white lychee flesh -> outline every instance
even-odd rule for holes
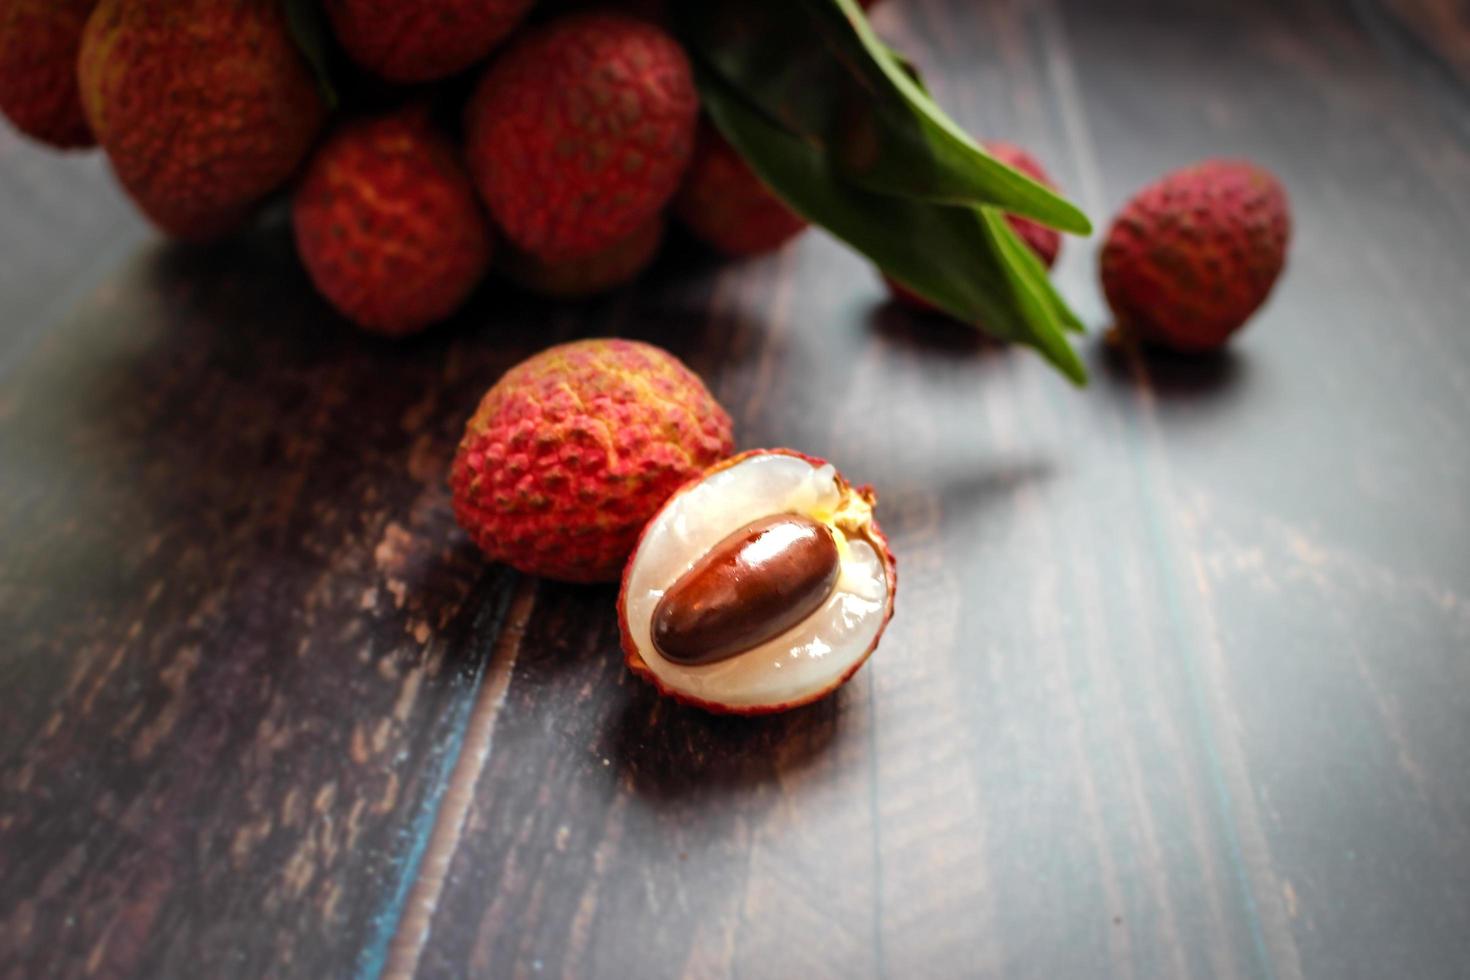
[[[891,613],[891,557],[873,519],[871,495],[852,489],[830,464],[781,452],[757,452],[720,467],[671,499],[648,526],[625,574],[622,601],[625,637],[662,691],[716,709],[753,713],[795,706],[816,699],[841,684],[871,652]],[[663,595],[693,564],[729,534],[758,519],[782,513],[801,514],[830,526],[838,546],[840,573],[832,593],[815,612],[785,632],[729,659],[702,665],[678,664],[662,657],[650,637],[654,611]]]

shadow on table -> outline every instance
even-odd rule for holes
[[[1201,354],[1182,354],[1156,348],[1133,346],[1110,335],[1095,345],[1097,351],[1090,357],[1092,374],[1116,387],[1137,388],[1141,374],[1161,400],[1205,401],[1230,397],[1244,386],[1250,374],[1250,364],[1245,354],[1233,347]]]
[[[649,684],[630,678],[629,698],[612,724],[611,744],[617,766],[633,792],[656,807],[725,796],[776,784],[779,780],[815,763],[831,746],[840,733],[848,686],[816,703],[781,714],[752,717],[714,715],[658,695]]]
[[[889,299],[874,306],[867,318],[870,330],[887,344],[920,353],[949,357],[966,356],[981,357],[1002,355],[1007,351],[1008,345],[991,337],[976,327],[962,323],[942,313],[918,310],[895,299]]]

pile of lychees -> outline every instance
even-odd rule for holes
[[[334,38],[327,43],[389,95],[375,111],[328,111],[321,86],[291,30],[286,0],[0,0],[0,108],[20,130],[62,149],[100,144],[124,188],[156,226],[181,239],[209,239],[235,230],[281,191],[290,193],[297,250],[318,291],[349,320],[368,330],[396,336],[416,332],[454,313],[491,269],[531,290],[561,297],[590,294],[632,281],[658,254],[668,213],[720,253],[745,257],[777,248],[807,227],[701,115],[689,59],[665,26],[665,0],[606,0],[605,7],[568,0],[321,0],[289,0],[318,12]],[[1285,195],[1272,176],[1249,164],[1214,161],[1169,175],[1130,202],[1107,236],[1101,263],[1104,290],[1122,331],[1138,339],[1188,352],[1217,348],[1260,307],[1283,266],[1289,224]],[[1049,268],[1061,247],[1056,231],[1013,217],[1015,230]],[[1018,147],[991,142],[991,154],[1042,183],[1052,183],[1040,164]],[[445,121],[445,92],[468,93]],[[889,282],[899,299],[928,306],[900,283]]]
[[[664,2],[624,0],[605,9],[552,0],[318,0],[338,52],[386,94],[375,111],[331,111],[323,82],[292,34],[286,0],[0,0],[0,109],[26,134],[63,149],[100,144],[126,192],[160,229],[181,239],[204,240],[232,232],[283,191],[289,194],[295,245],[315,287],[345,318],[370,331],[400,337],[453,315],[492,269],[526,288],[558,297],[590,294],[632,281],[657,255],[670,213],[693,235],[729,257],[776,250],[807,226],[702,116],[689,58],[663,23]],[[868,658],[893,612],[897,565],[874,515],[876,496],[823,461],[784,448],[735,456],[731,420],[700,380],[667,352],[636,342],[600,339],[548,349],[504,375],[470,418],[450,474],[456,518],[488,556],[531,574],[575,582],[622,581],[618,613],[629,667],[668,694],[712,710],[754,714],[798,706],[837,688]],[[1104,292],[1126,336],[1181,351],[1216,349],[1262,305],[1284,264],[1289,225],[1285,192],[1268,173],[1248,163],[1212,161],[1168,175],[1130,200],[1109,231],[1100,259]],[[1011,226],[1048,269],[1062,245],[1057,231],[1013,215]],[[990,154],[1045,185],[1053,183],[1040,164],[1018,147],[992,141]],[[889,281],[901,302],[932,308],[902,283]]]
[[[0,0],[0,106],[20,130],[61,148],[101,144],[122,186],[157,227],[178,238],[201,240],[228,234],[280,191],[289,191],[296,246],[316,288],[343,315],[365,329],[394,336],[415,332],[454,313],[492,268],[529,289],[565,297],[617,287],[637,276],[658,253],[669,210],[718,250],[737,255],[773,249],[806,227],[755,176],[701,116],[689,60],[651,4],[623,3],[620,8],[543,10],[530,0],[321,0],[338,48],[385,90],[401,93],[375,114],[329,112],[314,72],[294,40],[282,0]],[[458,120],[445,120],[437,83],[446,80],[450,91],[469,91]]]

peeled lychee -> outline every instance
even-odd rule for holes
[[[1102,286],[1122,333],[1185,353],[1218,349],[1264,303],[1284,266],[1290,231],[1289,205],[1282,185],[1267,171],[1249,162],[1212,160],[1173,172],[1143,189],[1126,204],[1110,229],[1100,257]]]
[[[622,641],[629,668],[674,699],[715,712],[754,715],[786,710],[817,700],[848,681],[875,649],[892,614],[897,581],[895,560],[874,515],[875,496],[869,487],[853,488],[830,463],[788,450],[756,450],[720,463],[676,492],[649,521],[624,571],[619,601]]]
[[[343,314],[363,328],[395,336],[414,332],[453,313],[474,289],[488,266],[491,250],[490,227],[451,141],[434,130],[426,110],[416,107],[381,118],[355,121],[338,128],[316,151],[294,195],[292,211],[297,249],[317,289]]]
[[[459,522],[488,556],[523,572],[571,582],[615,581],[644,524],[677,487],[732,451],[732,422],[696,375],[665,350],[635,341],[602,338],[555,346],[509,370],[487,393],[468,424],[451,470],[454,510]]]
[[[102,0],[85,27],[78,66],[82,100],[92,130],[107,153],[119,180],[144,212],[163,230],[184,238],[210,238],[230,230],[293,174],[314,140],[326,112],[311,72],[288,35],[281,3],[231,0]]]
[[[578,14],[555,20],[518,38],[493,64],[480,82],[466,112],[466,138],[472,175],[496,222],[516,247],[551,263],[594,254],[628,237],[654,217],[675,192],[692,150],[698,104],[689,63],[679,45],[661,29],[646,21],[615,14]]]
[[[355,61],[389,81],[411,83],[441,78],[463,70],[485,57],[498,42],[508,35],[530,8],[534,0],[325,0],[325,7],[341,45]]]
[[[77,87],[77,59],[84,25],[97,0],[0,0],[0,109],[22,133],[61,149],[92,146],[95,140],[85,118]]]
[[[1026,218],[1008,214],[1006,220],[1049,270],[1058,258],[1062,238],[1058,231]],[[1058,186],[1036,159],[1020,147],[1001,141],[988,141],[983,144],[985,151],[996,159],[1049,188],[1055,190]],[[894,297],[907,305],[926,311],[937,309],[928,300],[885,275],[884,279]]]
[[[709,125],[702,127],[684,184],[675,200],[674,213],[696,236],[726,255],[735,256],[753,255],[776,249],[805,229],[808,222],[787,207],[756,175],[722,136]]]
[[[633,233],[630,237],[589,256],[556,262],[546,262],[527,253],[516,251],[510,254],[505,261],[505,271],[512,280],[531,291],[549,296],[567,298],[587,296],[612,289],[636,279],[655,258],[663,239],[665,220],[660,214]]]

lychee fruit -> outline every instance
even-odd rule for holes
[[[595,254],[630,236],[660,211],[676,190],[692,150],[698,105],[689,62],[679,45],[662,29],[646,21],[621,15],[592,13],[564,16],[516,39],[482,77],[466,111],[466,137],[471,173],[496,222],[516,247],[549,262]]]
[[[665,221],[659,214],[628,238],[589,256],[549,263],[527,253],[514,250],[505,260],[505,271],[512,280],[525,288],[543,295],[561,298],[583,297],[612,289],[636,279],[656,257],[663,238]]]
[[[1283,187],[1270,172],[1246,161],[1210,160],[1173,172],[1143,189],[1127,203],[1110,228],[1100,258],[1101,283],[1122,334],[1182,352],[1200,352],[1219,348],[1264,303],[1284,267],[1290,232],[1289,204]]]
[[[669,697],[715,712],[752,715],[788,710],[824,697],[852,677],[876,647],[893,612],[897,580],[895,559],[874,516],[876,498],[870,487],[852,487],[830,463],[789,450],[756,450],[720,463],[676,492],[649,521],[624,571],[619,601],[621,635],[628,667]]]
[[[326,112],[314,78],[288,34],[281,3],[228,0],[101,0],[84,29],[78,67],[82,101],[92,130],[107,153],[118,179],[144,212],[168,234],[202,240],[229,231],[292,175],[315,139]]]
[[[597,339],[555,346],[513,367],[487,393],[468,424],[451,469],[454,510],[459,523],[489,557],[527,573],[570,582],[615,581],[644,524],[677,487],[732,451],[732,422],[698,377],[668,352],[648,344],[620,339]]]
[[[1030,219],[1008,214],[1006,220],[1049,270],[1054,264],[1060,251],[1061,237],[1059,232]],[[1047,187],[1056,191],[1056,183],[1036,159],[1025,150],[1011,143],[1000,141],[987,141],[982,145],[989,155]],[[937,308],[926,299],[886,275],[884,279],[894,297],[905,304],[926,311],[933,311]]]
[[[33,138],[62,149],[88,147],[95,143],[81,104],[77,83],[77,59],[84,25],[97,0],[0,0],[0,109],[19,130]]]
[[[693,234],[724,254],[735,257],[752,255],[774,250],[804,230],[808,222],[791,210],[759,178],[721,135],[706,124],[701,129],[685,181],[674,203],[674,213]]]
[[[453,144],[433,128],[426,109],[416,106],[384,117],[350,122],[338,128],[315,152],[293,197],[292,214],[297,249],[318,291],[346,317],[366,329],[392,335],[410,334],[450,315],[463,303],[487,270],[491,252],[490,228]]]
[[[508,35],[533,5],[533,0],[325,0],[325,7],[339,41],[354,61],[392,82],[415,83],[446,77],[469,67],[486,56],[498,42]]]

